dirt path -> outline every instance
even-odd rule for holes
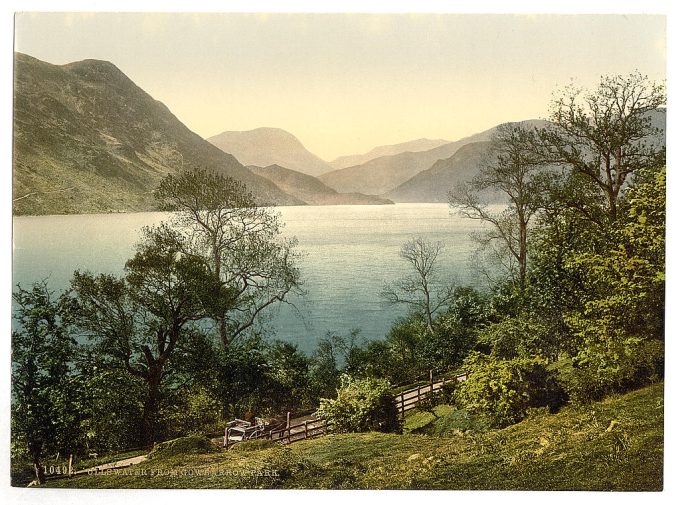
[[[77,471],[72,474],[74,476],[86,474],[90,474],[97,473],[108,470],[113,469],[122,468],[138,464],[143,462],[147,460],[148,455],[142,455],[134,457],[121,460],[103,464],[93,467]]]

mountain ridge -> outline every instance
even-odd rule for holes
[[[166,106],[149,95],[111,62],[90,59],[61,65],[54,65],[17,51],[15,55],[13,166],[13,214],[56,214],[145,211],[158,209],[152,193],[161,178],[168,174],[199,167],[235,178],[245,184],[260,203],[281,205],[300,204],[298,200],[282,191],[273,183],[252,173],[230,155],[223,152],[187,128]]]
[[[335,169],[345,168],[362,164],[379,157],[395,155],[405,152],[419,152],[433,149],[445,144],[450,143],[450,141],[442,139],[433,139],[422,138],[395,144],[385,145],[378,146],[363,154],[347,155],[339,157],[328,163]]]
[[[394,204],[391,200],[373,195],[366,195],[358,193],[339,193],[322,183],[318,178],[277,165],[272,165],[265,167],[247,166],[251,171],[270,180],[283,190],[310,205],[375,205]]]
[[[209,142],[225,152],[232,154],[245,166],[251,165],[261,167],[275,165],[283,166],[308,175],[316,176],[332,170],[333,167],[309,151],[298,138],[289,132],[279,128],[262,127],[251,130],[241,131],[226,131],[208,138]]]

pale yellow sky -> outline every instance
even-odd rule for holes
[[[366,152],[376,145],[390,144],[423,137],[455,140],[502,122],[546,116],[551,93],[571,81],[591,87],[602,74],[627,73],[636,69],[658,80],[666,78],[666,33],[664,16],[626,15],[580,15],[326,14],[27,14],[16,16],[16,50],[56,64],[89,58],[110,60],[153,97],[165,103],[188,127],[206,138],[226,130],[244,130],[264,126],[280,127],[294,134],[313,152],[328,161],[340,155]]]

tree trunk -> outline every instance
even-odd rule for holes
[[[31,450],[32,454],[33,467],[34,471],[36,480],[39,484],[44,484],[46,481],[46,477],[44,465],[42,464],[41,457],[41,451],[38,449]]]
[[[153,373],[147,381],[148,389],[147,397],[144,403],[142,422],[142,429],[141,438],[142,444],[146,447],[151,447],[155,441],[156,429],[156,420],[158,412],[159,402],[160,381],[161,377],[161,373]]]

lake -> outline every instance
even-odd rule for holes
[[[298,237],[300,251],[304,256],[300,266],[307,293],[304,298],[292,298],[295,308],[285,305],[270,310],[265,323],[273,337],[296,343],[305,352],[313,352],[317,339],[329,331],[345,333],[356,327],[364,338],[373,339],[384,337],[395,319],[404,314],[405,308],[386,306],[378,295],[383,284],[409,273],[408,264],[399,257],[400,246],[412,237],[421,236],[429,240],[442,242],[444,247],[440,257],[441,274],[461,284],[478,284],[469,265],[475,248],[468,234],[479,229],[480,223],[452,214],[447,204],[397,204],[380,206],[306,206],[277,208],[285,222],[284,235]],[[120,274],[126,260],[130,257],[142,226],[157,223],[168,217],[163,213],[130,213],[126,214],[53,216],[23,216],[14,218],[13,285],[20,283],[26,287],[32,282],[47,279],[51,288],[57,291],[66,288],[75,269]]]

